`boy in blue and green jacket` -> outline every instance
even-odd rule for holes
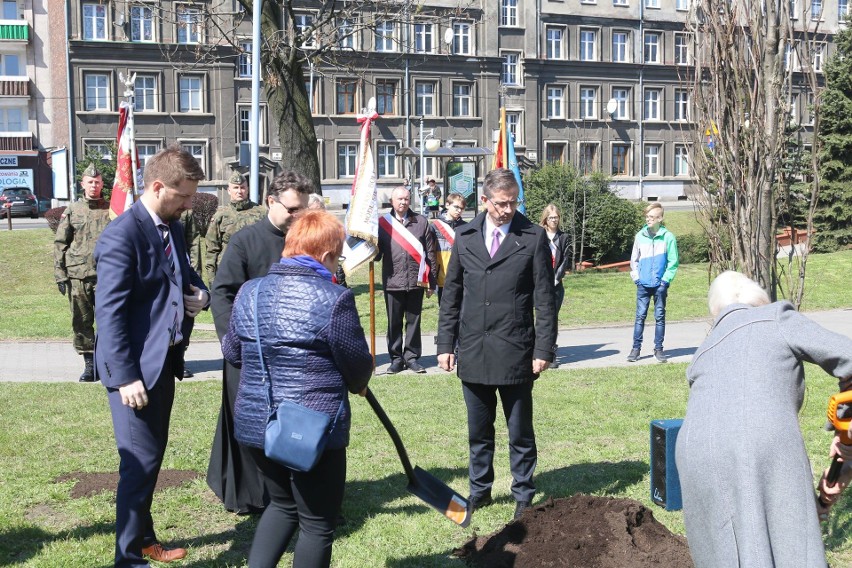
[[[632,349],[627,360],[632,363],[638,360],[640,354],[643,336],[644,326],[651,297],[654,297],[654,316],[656,321],[654,343],[654,357],[663,364],[667,359],[663,350],[663,344],[665,333],[665,311],[668,289],[675,276],[679,263],[678,251],[675,236],[663,226],[664,209],[660,203],[654,201],[645,210],[646,225],[636,234],[630,261],[631,277],[637,287],[637,300]]]

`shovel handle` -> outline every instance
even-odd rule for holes
[[[365,397],[373,410],[390,436],[394,444],[410,483],[415,484],[417,483],[413,468],[410,461],[402,441],[398,433],[385,412],[369,388],[366,388],[366,392]]]
[[[833,487],[837,482],[839,478],[843,464],[839,459],[839,455],[835,455],[826,477],[826,485],[829,487]]]

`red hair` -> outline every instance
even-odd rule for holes
[[[342,251],[345,234],[342,223],[332,214],[322,210],[307,210],[299,215],[287,232],[283,257],[291,257],[303,255],[308,255],[319,261],[324,253],[330,253],[337,259]]]

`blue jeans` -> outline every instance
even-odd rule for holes
[[[644,327],[651,297],[654,297],[654,315],[656,323],[655,328],[654,346],[655,350],[662,350],[665,333],[665,309],[668,289],[668,285],[661,285],[657,287],[646,287],[637,283],[637,293],[636,310],[633,340],[633,349],[640,349],[642,344]]]

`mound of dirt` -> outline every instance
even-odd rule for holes
[[[71,491],[71,498],[74,499],[91,496],[98,493],[106,491],[115,492],[119,477],[117,472],[105,473],[83,472],[72,472],[57,477],[53,482],[64,482],[70,480],[77,480]],[[155,492],[170,487],[178,487],[199,477],[200,473],[190,470],[174,470],[162,469],[159,474],[155,488]]]
[[[475,537],[454,553],[458,556],[464,557],[470,565],[483,568],[499,568],[553,566],[568,566],[576,568],[643,568],[648,567],[693,568],[685,538],[675,535],[655,519],[651,511],[635,500],[609,498],[577,494],[567,499],[550,499],[528,510],[517,520],[512,522],[496,533],[483,537]]]

